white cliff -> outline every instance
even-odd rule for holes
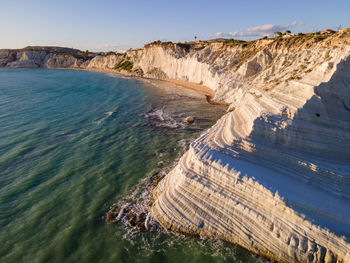
[[[181,75],[176,71],[190,64],[199,70],[192,80],[198,82],[202,72],[213,73],[202,81],[216,91],[216,99],[223,99],[231,103],[230,112],[221,118],[216,124],[193,143],[174,170],[163,179],[153,192],[154,203],[152,207],[153,217],[167,229],[223,239],[236,243],[254,252],[278,261],[325,262],[350,262],[350,80],[350,52],[348,31],[344,31],[325,40],[317,42],[312,39],[297,42],[288,47],[288,41],[277,43],[255,43],[248,58],[233,49],[222,47],[221,54],[225,54],[225,58],[216,57],[205,66],[198,66],[193,58],[177,67],[174,62],[166,63],[164,68],[159,65],[160,56],[151,59],[166,73],[172,68],[176,70],[170,78]],[[151,63],[141,57],[140,61],[146,69]],[[206,52],[205,48],[196,53],[198,65],[201,52]],[[241,61],[234,62],[235,57],[241,57]],[[183,73],[191,71],[184,69]]]
[[[256,253],[281,262],[350,262],[350,30],[346,29],[332,35],[322,36],[310,34],[294,37],[243,42],[239,41],[189,44],[156,43],[147,45],[142,49],[83,58],[70,54],[58,54],[73,57],[61,63],[51,52],[49,56],[38,52],[18,51],[14,54],[0,50],[0,66],[15,67],[25,66],[54,67],[61,65],[84,69],[114,71],[142,77],[172,79],[200,83],[215,91],[215,100],[222,100],[230,104],[228,111],[214,126],[193,142],[178,164],[155,188],[152,193],[153,204],[151,208],[152,215],[163,227],[175,231],[222,239],[236,243]]]
[[[67,48],[53,47],[27,47],[23,49],[11,50],[0,50],[0,67],[21,68],[82,68],[85,62],[90,60],[93,56],[92,54],[88,54],[79,50]]]

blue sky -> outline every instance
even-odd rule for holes
[[[140,47],[144,44],[159,39],[173,41],[193,40],[195,35],[202,39],[210,37],[220,36],[247,39],[256,38],[274,31],[283,31],[288,28],[293,32],[305,32],[316,31],[337,26],[350,27],[350,0],[296,0],[292,1],[282,0],[230,0],[178,0],[174,1],[160,0],[95,0],[0,0],[0,48],[19,48],[30,45],[51,45],[72,47],[93,50],[110,50]]]

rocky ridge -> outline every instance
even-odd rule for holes
[[[0,67],[19,68],[84,68],[84,63],[92,59],[96,54],[87,52],[83,52],[79,50],[75,49],[58,47],[42,47],[31,46],[21,49],[4,49],[0,50]]]

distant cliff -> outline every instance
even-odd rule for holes
[[[215,91],[215,99],[229,102],[228,112],[214,126],[193,142],[178,164],[153,190],[151,214],[162,226],[170,230],[223,239],[240,245],[256,253],[277,261],[326,262],[350,262],[350,36],[350,29],[345,29],[337,33],[324,35],[310,34],[272,38],[247,42],[234,40],[192,43],[154,43],[137,50],[93,56],[76,51],[35,50],[0,50],[0,67],[66,67],[120,72],[134,76],[180,80],[202,84]]]
[[[0,50],[0,67],[21,68],[85,68],[84,63],[92,59],[96,54],[83,52],[79,50],[75,49],[56,47],[27,47],[22,49],[4,49]]]

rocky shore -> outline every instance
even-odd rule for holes
[[[176,167],[154,186],[150,192],[150,211],[146,213],[132,214],[127,207],[115,206],[107,216],[109,222],[125,218],[130,224],[147,229],[146,220],[153,220],[165,228],[174,231],[221,239],[236,243],[255,253],[279,262],[350,262],[350,53],[350,29],[344,29],[334,34],[320,35],[311,33],[284,38],[263,39],[249,42],[239,41],[227,41],[188,43],[154,43],[137,50],[130,50],[124,53],[91,54],[77,51],[28,48],[21,50],[0,50],[0,67],[27,67],[70,68],[109,71],[141,77],[186,82],[206,87],[209,101],[220,101],[228,104],[228,112],[210,129],[193,142]]]

